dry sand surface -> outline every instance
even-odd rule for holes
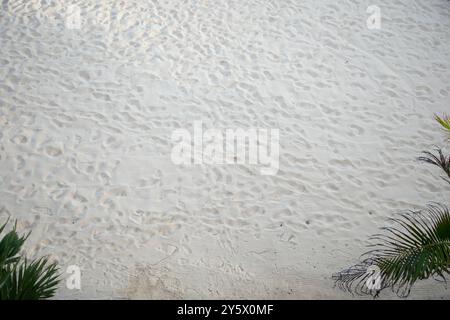
[[[445,202],[450,188],[439,177],[439,171],[414,160],[424,150],[446,145],[446,138],[433,119],[433,114],[450,110],[450,2],[445,0],[342,0],[232,0],[100,1],[2,0],[0,18],[0,220],[8,215],[18,219],[20,231],[33,230],[25,250],[30,257],[49,254],[63,266],[78,265],[82,269],[81,290],[69,290],[63,285],[55,298],[114,298],[127,299],[150,298],[352,298],[332,286],[331,274],[355,262],[365,249],[366,239],[399,210],[421,208],[431,201]],[[279,171],[274,175],[262,175],[254,165],[175,165],[171,160],[171,134],[178,128],[192,129],[193,122],[201,120],[205,128],[278,128],[280,132]],[[432,280],[417,285],[410,298],[450,298],[450,292]],[[368,5],[381,7],[381,29],[369,29],[366,24]],[[80,29],[66,23],[69,4],[76,4],[81,13]]]

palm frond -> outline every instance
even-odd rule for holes
[[[436,149],[437,154],[436,155],[432,153],[427,151],[423,151],[424,156],[418,157],[417,160],[430,164],[437,166],[443,170],[446,175],[446,177],[442,177],[442,180],[443,179],[449,183],[450,183],[450,156],[445,156],[442,151],[441,149]]]
[[[58,270],[56,263],[49,263],[48,259],[44,257],[36,260],[30,261],[23,259],[19,254],[21,248],[29,235],[19,236],[16,231],[16,223],[12,230],[3,236],[0,242],[0,300],[23,300],[46,299],[52,297],[56,291],[57,286],[60,280]],[[7,221],[0,227],[0,234],[4,231]]]
[[[431,204],[424,211],[404,213],[395,218],[390,219],[392,226],[383,228],[384,232],[372,237],[369,246],[371,250],[362,256],[362,261],[355,265],[332,276],[335,282],[341,289],[359,294],[371,294],[376,296],[383,289],[390,288],[399,296],[408,296],[411,288],[417,281],[433,277],[437,277],[445,281],[446,277],[450,270],[450,214],[447,207],[437,204]],[[372,266],[376,266],[380,271],[379,276],[380,286],[374,290],[366,283],[371,275],[368,271]]]
[[[450,131],[450,118],[449,116],[444,114],[443,117],[441,117],[437,115],[435,115],[435,119],[445,130]]]
[[[19,254],[21,248],[24,243],[29,235],[29,234],[25,236],[19,237],[16,231],[16,223],[13,229],[4,236],[0,241],[0,267],[13,263],[17,262],[20,258],[18,254]],[[0,227],[0,233],[3,231],[8,221]]]
[[[42,258],[30,262],[26,260],[21,263],[16,265],[10,269],[10,273],[4,284],[0,289],[0,300],[28,300],[47,299],[51,297],[55,294],[57,285],[60,281],[57,266],[54,262],[49,264],[47,258]]]

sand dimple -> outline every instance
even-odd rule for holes
[[[0,219],[10,215],[18,219],[23,230],[34,230],[27,245],[30,254],[51,254],[64,266],[78,264],[82,269],[82,292],[61,288],[57,298],[327,298],[348,297],[332,287],[331,274],[357,260],[367,237],[397,210],[418,208],[430,201],[445,201],[448,188],[435,171],[414,161],[421,150],[444,144],[446,139],[433,121],[433,113],[445,112],[449,105],[450,17],[448,0],[423,1],[412,5],[407,1],[377,1],[382,10],[382,30],[369,30],[366,26],[368,0],[339,3],[332,1],[256,0],[240,1],[75,1],[82,13],[81,30],[67,28],[63,19],[70,1],[3,0],[0,21]],[[191,129],[195,120],[202,120],[207,128],[280,128],[280,169],[276,176],[262,176],[249,166],[175,166],[170,160],[172,131],[179,128]],[[442,288],[426,282],[412,297],[449,297]]]

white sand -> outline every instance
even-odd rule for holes
[[[21,230],[33,230],[26,249],[29,256],[49,254],[63,266],[78,265],[82,268],[82,290],[68,290],[63,284],[56,298],[351,298],[332,286],[331,274],[357,261],[369,235],[385,224],[386,218],[403,209],[421,208],[431,201],[445,202],[450,188],[439,177],[439,170],[414,161],[422,150],[446,145],[446,137],[433,120],[433,114],[450,110],[450,2],[445,0],[381,0],[376,2],[363,0],[259,0],[213,1],[206,0],[128,1],[77,1],[84,19],[81,30],[66,28],[64,18],[69,1],[3,0],[0,19],[0,220],[9,215],[18,219]],[[195,120],[202,120],[206,128],[280,128],[280,168],[276,176],[263,176],[253,167],[240,165],[179,167],[170,162],[171,134],[177,127],[191,129]],[[410,298],[450,298],[450,291],[432,281],[419,284]],[[375,3],[382,9],[382,30],[368,30],[366,7]]]

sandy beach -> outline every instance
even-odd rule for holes
[[[3,0],[0,6],[0,222],[9,217],[16,219],[21,232],[33,231],[25,246],[27,257],[48,255],[62,267],[79,266],[81,270],[81,289],[69,289],[63,282],[55,299],[352,299],[351,295],[333,287],[332,274],[356,262],[365,250],[368,237],[386,224],[387,218],[402,210],[419,209],[431,202],[447,203],[449,188],[435,169],[417,161],[420,151],[446,145],[448,139],[437,126],[433,114],[450,113],[450,2],[445,0],[342,0],[230,0],[102,1]],[[205,162],[179,165],[173,161],[174,132],[190,132],[194,140],[196,122],[205,130],[249,129],[279,131],[279,155],[271,173],[266,175],[259,164]],[[418,283],[409,299],[450,299],[450,290],[432,280]],[[380,9],[381,24],[372,28],[368,20],[373,5]],[[380,298],[395,299],[396,295],[386,292]]]

